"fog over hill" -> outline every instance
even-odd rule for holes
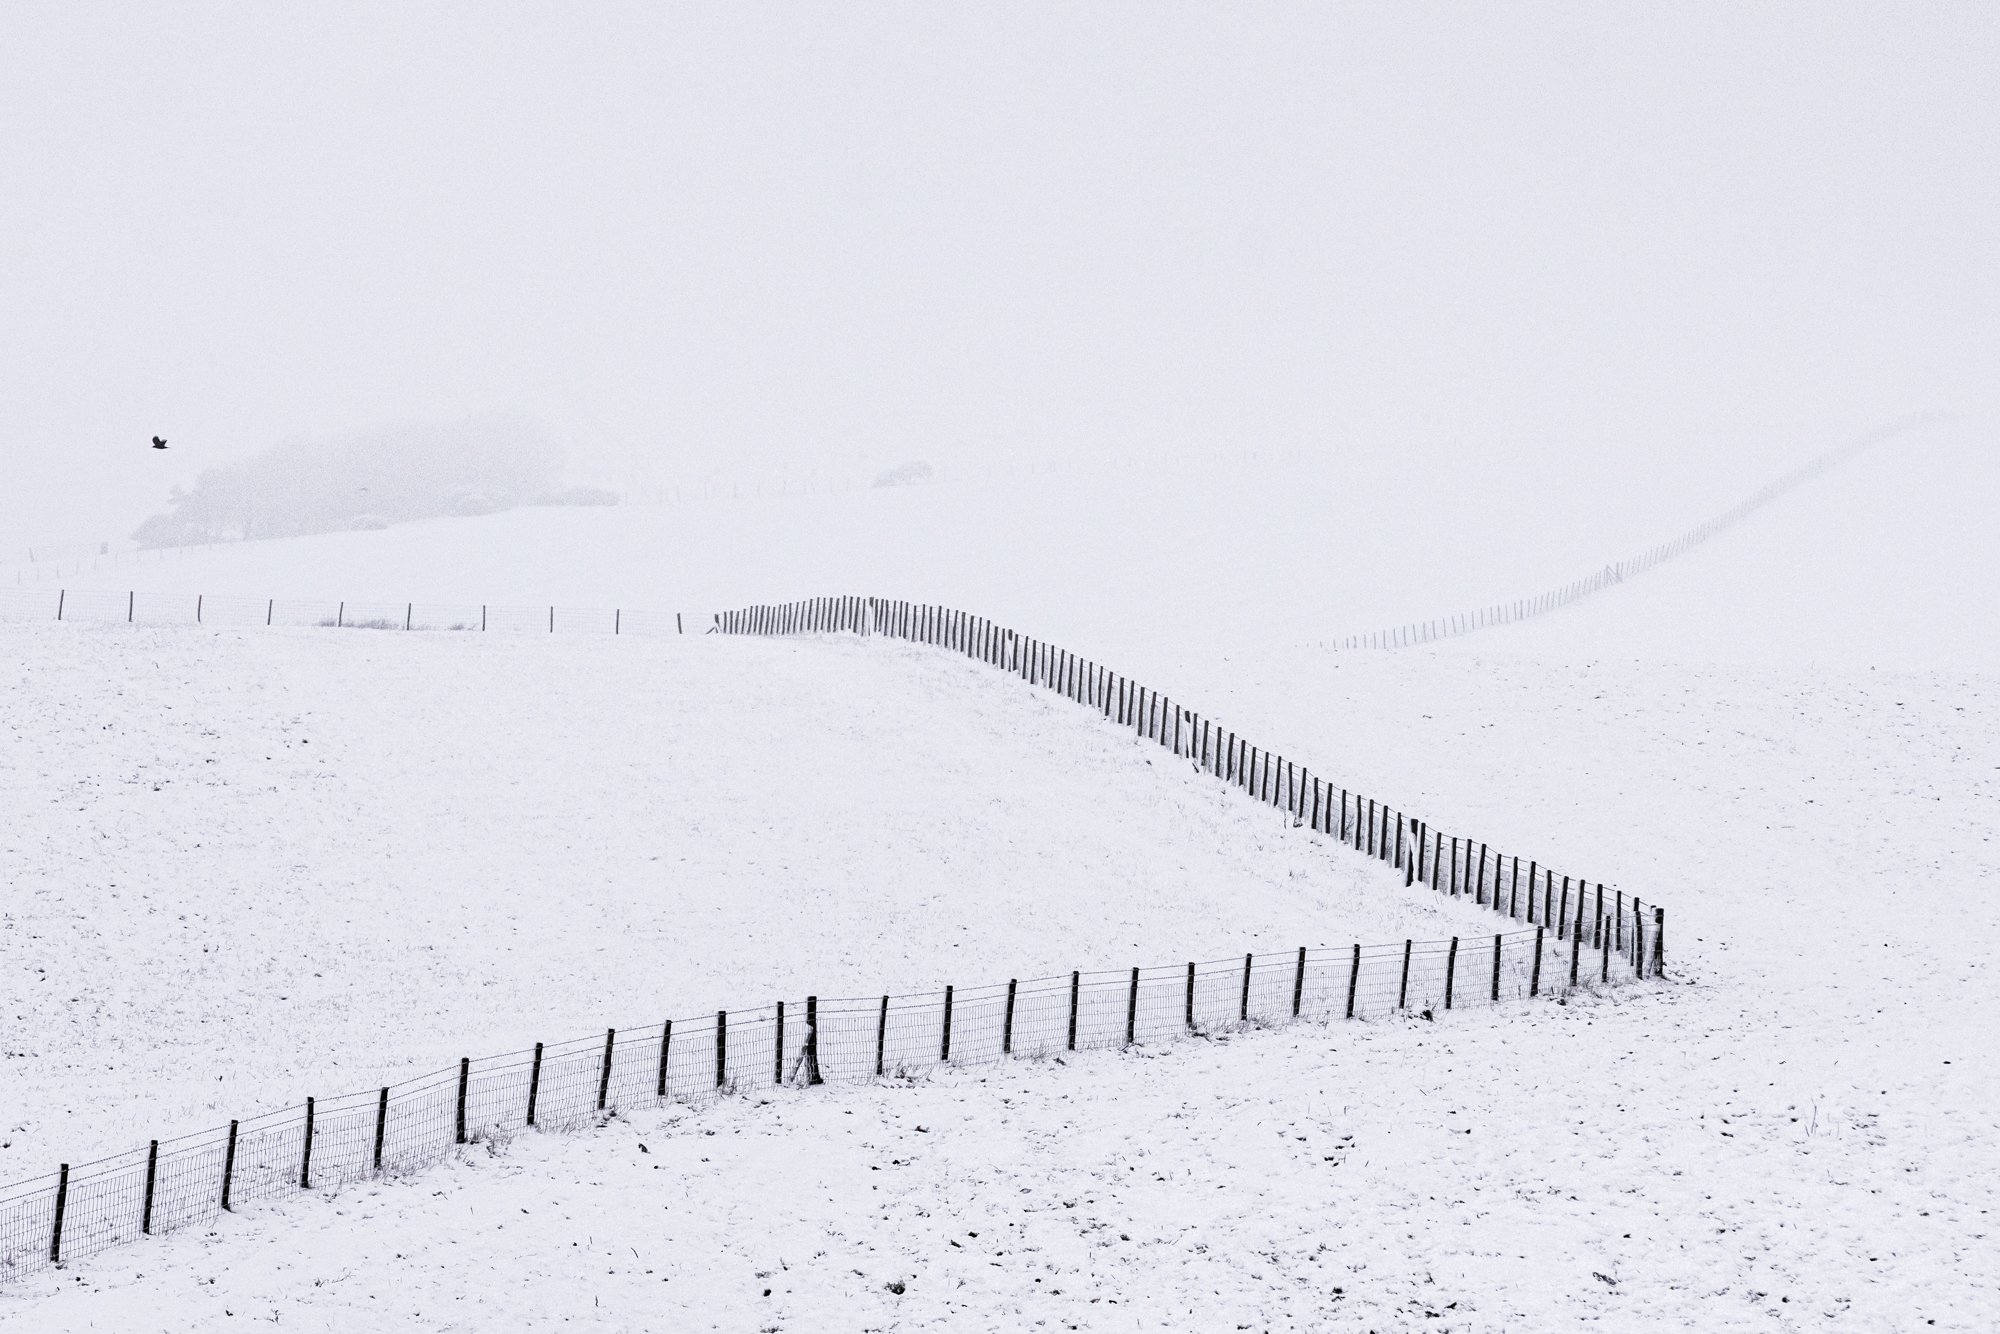
[[[149,517],[133,534],[142,545],[153,547],[385,527],[394,522],[448,515],[479,515],[554,497],[563,460],[541,431],[522,423],[498,419],[474,419],[450,424],[388,427],[344,439],[288,441],[246,461],[203,471],[191,489],[173,488],[170,512]]]
[[[623,1330],[1677,1330],[2000,1329],[2000,1065],[1980,1055],[2000,1030],[2000,678],[2000,263],[2000,6],[1174,3],[540,7],[451,0],[153,7],[70,0],[8,7],[0,47],[0,1261],[0,1329]],[[1099,714],[961,656],[874,635],[768,640],[698,632],[714,610],[843,592],[968,609],[1112,668],[1322,777],[1417,815],[1483,867],[1492,848],[1659,906],[1664,975],[1606,991],[1258,1030],[1256,1012],[1036,1059],[782,1089],[668,1036],[667,1018],[773,1004],[852,996],[1450,936],[1484,959],[1490,911],[1435,899]],[[450,1114],[476,1054],[578,1037],[600,1060],[595,1131],[508,1136],[535,1116],[507,1090],[497,1139]],[[326,1189],[348,1092],[428,1069],[423,1118],[454,1161]],[[1339,641],[1582,582],[1590,597],[1510,625],[1389,652]],[[613,1058],[651,1024],[715,1106],[605,1099]],[[1616,569],[1840,446],[1921,419],[1653,569]],[[165,1189],[190,1208],[142,1240],[155,1135]],[[268,1107],[296,1141],[226,1130]],[[239,1170],[308,1194],[230,1196]]]
[[[1776,472],[1813,446],[1910,411],[1992,409],[1991,349],[2000,345],[1994,21],[1978,6],[1884,19],[1870,7],[1635,12],[1582,5],[1417,12],[1278,4],[1243,14],[1123,4],[926,13],[865,5],[817,14],[613,7],[602,19],[442,5],[294,19],[225,3],[168,18],[99,23],[88,5],[46,7],[10,30],[0,58],[0,300],[23,315],[0,328],[0,547],[120,536],[200,476],[291,438],[348,439],[393,423],[508,413],[545,424],[584,482],[638,489],[721,472],[873,473],[903,463],[1207,455],[1305,449],[1345,463],[1355,486],[1396,488],[1405,460],[1568,476],[1600,469]]]

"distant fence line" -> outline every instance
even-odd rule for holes
[[[478,1059],[411,1080],[258,1115],[0,1188],[0,1281],[22,1278],[142,1237],[196,1226],[250,1201],[428,1167],[468,1144],[504,1138],[522,1129],[577,1129],[617,1112],[752,1089],[913,1076],[945,1066],[1155,1043],[1239,1028],[1307,1021],[1362,1020],[1604,988],[1662,972],[1665,911],[1626,894],[1494,850],[1330,783],[1126,677],[1045,642],[950,608],[848,596],[714,614],[702,631],[729,634],[859,633],[892,636],[958,651],[1092,708],[1309,827],[1403,871],[1406,880],[1507,916],[1510,928],[1488,936],[1318,949],[992,984],[913,995],[800,1000],[655,1023]],[[415,604],[403,604],[405,628],[452,628],[418,622]],[[293,624],[349,624],[344,604],[333,619],[294,620]],[[570,613],[546,612],[549,632]],[[122,619],[139,620],[136,593]],[[612,634],[630,613],[613,611]]]
[[[363,629],[533,633],[680,634],[703,628],[710,617],[627,608],[586,608],[537,605],[367,600],[250,598],[196,594],[68,589],[0,589],[0,619],[149,624],[199,624],[230,628],[267,627],[338,627]]]
[[[1404,872],[1406,886],[1421,883],[1446,896],[1466,899],[1515,921],[1582,932],[1588,903],[1593,920],[1606,923],[1612,945],[1640,977],[1664,967],[1664,909],[1627,894],[1458,835],[1322,778],[1152,689],[1090,660],[972,613],[942,606],[842,595],[719,613],[712,628],[719,633],[770,636],[847,632],[907,639],[955,651],[1049,689],[1097,712],[1290,816],[1296,826],[1331,836]]]
[[[1730,528],[1769,503],[1825,473],[1863,451],[1911,429],[1945,420],[1943,413],[1916,413],[1896,420],[1823,453],[1767,484],[1747,499],[1670,540],[1543,593],[1436,618],[1321,642],[1318,646],[1345,649],[1393,649],[1438,641],[1537,617],[1572,604],[1672,560]]]

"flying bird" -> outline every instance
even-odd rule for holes
[[[151,447],[156,450],[164,450],[168,448],[166,440],[160,436],[154,435],[151,440]]]

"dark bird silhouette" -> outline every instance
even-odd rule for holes
[[[168,448],[167,442],[164,438],[154,435],[151,441],[151,448],[158,450],[164,450]]]

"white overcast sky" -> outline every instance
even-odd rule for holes
[[[727,460],[813,464],[993,451],[1236,450],[1274,441],[1332,449],[1518,452],[1526,459],[1644,449],[1770,468],[1914,408],[1989,412],[2000,359],[2000,7],[1987,2],[1870,5],[1021,4],[45,4],[8,0],[0,30],[0,544],[119,534],[197,469],[291,437],[495,411],[535,418],[585,462],[676,472]]]

